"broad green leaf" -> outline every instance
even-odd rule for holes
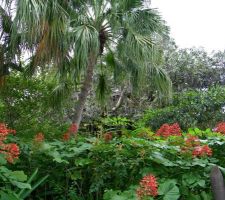
[[[13,177],[12,178],[18,181],[21,181],[22,182],[27,180],[27,175],[25,175],[23,171],[12,171],[12,173],[11,171],[9,175]]]
[[[137,199],[136,196],[135,191],[131,190],[122,192],[121,191],[117,191],[109,190],[107,191],[106,191],[103,197],[103,200],[129,200],[127,199],[131,200],[135,200]]]
[[[27,183],[24,183],[16,181],[11,181],[11,183],[21,189],[26,189],[24,188],[28,189],[31,189],[31,185]]]
[[[202,179],[197,182],[197,183],[199,186],[204,188],[205,186],[205,180]]]
[[[158,152],[154,152],[151,157],[152,157],[152,160],[157,163],[162,164],[165,166],[176,166],[176,164],[165,158],[164,158],[162,154]]]
[[[93,161],[90,159],[86,158],[83,158],[75,160],[75,165],[78,166],[84,166],[89,164]]]
[[[163,200],[177,200],[180,196],[179,188],[176,185],[174,180],[168,180],[162,184],[161,183],[158,190],[159,194],[159,195],[163,195]]]

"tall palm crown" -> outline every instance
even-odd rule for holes
[[[152,81],[153,85],[160,91],[169,93],[171,86],[170,81],[164,71],[157,65],[160,52],[158,47],[163,37],[167,34],[167,29],[157,12],[154,10],[143,6],[144,1],[138,0],[66,0],[16,0],[17,13],[14,22],[14,31],[21,33],[21,40],[25,49],[33,53],[28,70],[29,72],[33,72],[37,67],[48,66],[56,66],[61,83],[71,79],[75,83],[82,82],[81,92],[79,96],[78,107],[75,113],[74,122],[79,124],[86,99],[92,84],[94,70],[99,66],[110,67],[114,72],[115,78],[122,74],[129,82],[136,83],[140,83],[147,79]]]

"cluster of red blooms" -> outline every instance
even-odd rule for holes
[[[188,147],[196,147],[200,145],[200,141],[198,137],[197,136],[189,135],[188,136],[185,141],[185,146]]]
[[[69,128],[67,132],[63,134],[62,138],[65,142],[66,141],[70,140],[72,134],[75,135],[77,133],[78,129],[78,127],[76,123],[72,123]]]
[[[224,134],[225,134],[225,122],[221,122],[219,123],[218,123],[214,129],[213,130],[213,131],[218,132]]]
[[[67,132],[63,134],[62,138],[65,142],[66,141],[70,140],[70,134],[71,133]]]
[[[38,143],[39,143],[43,142],[45,137],[44,138],[44,134],[40,132],[41,133],[36,134],[34,138],[34,141]]]
[[[192,153],[193,156],[196,157],[208,156],[212,156],[212,150],[209,146],[208,148],[208,145],[203,145],[205,146],[199,146],[195,147]]]
[[[6,139],[8,134],[13,133],[11,134],[15,134],[17,132],[14,130],[8,129],[6,125],[2,123],[0,123],[0,153],[4,154],[5,156],[5,157],[9,163],[13,163],[15,159],[17,159],[19,157],[20,151],[18,146],[14,143],[5,144],[4,142]]]
[[[111,132],[108,132],[103,135],[105,142],[110,142],[108,141],[112,140],[113,137]]]
[[[160,127],[156,133],[156,136],[168,137],[171,136],[179,136],[183,135],[181,133],[181,129],[178,123],[175,123],[170,125],[168,124],[164,124]]]
[[[191,153],[193,157],[199,157],[208,156],[212,156],[212,149],[206,145],[201,146],[201,144],[199,138],[196,136],[188,135],[187,139],[185,140],[185,144],[182,148],[182,152],[185,153],[189,152]]]
[[[143,198],[151,196],[152,197],[154,197],[158,195],[158,184],[155,176],[151,174],[150,174],[148,175],[147,175],[141,180],[139,184],[140,184],[140,185],[136,192],[139,200],[143,199]]]

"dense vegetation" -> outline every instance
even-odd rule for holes
[[[124,0],[31,0],[3,0],[0,4],[0,200],[20,200],[24,199],[45,200],[161,200],[212,200],[213,196],[210,180],[210,171],[216,164],[225,176],[225,163],[223,150],[225,143],[225,90],[224,86],[225,52],[220,51],[209,54],[203,49],[179,49],[169,35],[169,30],[159,13],[141,0],[130,1]]]

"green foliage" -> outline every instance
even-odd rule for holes
[[[222,85],[225,83],[223,75],[225,71],[224,63],[225,59],[225,55],[224,51],[213,52],[209,55],[204,49],[200,48],[179,49],[176,45],[175,42],[170,40],[165,42],[164,49],[164,68],[168,72],[173,83],[173,87],[175,91],[183,91],[189,89],[202,89],[211,87],[219,84]]]
[[[29,179],[28,179],[27,175],[25,175],[24,171],[13,170],[8,166],[6,161],[2,155],[4,154],[0,154],[0,160],[1,164],[0,169],[0,178],[1,182],[0,187],[0,200],[22,200],[28,197],[32,191],[33,191],[38,187],[47,179],[48,175],[37,180],[33,183],[33,182],[37,177],[38,170],[34,170],[36,171],[31,175]]]
[[[160,196],[163,195],[163,200],[177,200],[180,196],[179,188],[176,185],[176,181],[172,180],[168,180],[166,181],[159,186],[159,190],[158,191]]]
[[[132,124],[132,121],[124,117],[106,117],[101,120],[101,123],[103,127],[104,131],[115,131],[120,132]]]
[[[128,200],[126,199],[132,200],[136,200],[137,198],[136,193],[135,195],[135,191],[136,187],[131,187],[130,189],[122,192],[118,190],[119,191],[111,190],[106,190],[103,197],[103,200]]]
[[[208,90],[202,91],[192,91],[184,92],[181,94],[177,94],[174,98],[173,105],[163,108],[155,109],[151,109],[146,112],[143,117],[140,121],[140,123],[147,125],[151,127],[155,130],[159,128],[161,124],[168,123],[173,123],[178,122],[182,128],[187,130],[190,127],[197,127],[206,128],[208,127],[213,128],[217,122],[225,120],[225,115],[223,111],[223,107],[225,104],[225,92],[224,88],[220,87],[215,87]]]
[[[50,134],[46,137],[53,137],[62,131],[58,130],[63,120],[62,114],[63,113],[59,111],[55,112],[49,104],[49,100],[51,96],[51,92],[54,86],[54,82],[48,79],[47,81],[44,77],[30,80],[25,79],[23,76],[15,75],[9,77],[6,84],[0,90],[1,93],[0,98],[0,121],[4,121],[11,127],[15,128],[20,135],[26,135],[25,139],[29,139],[39,132],[47,132]],[[66,102],[65,107],[66,109]]]
[[[119,199],[136,199],[136,188],[143,176],[150,173],[155,175],[159,184],[157,199],[172,200],[176,200],[180,198],[187,199],[211,199],[210,181],[209,176],[211,167],[216,164],[222,166],[225,161],[222,156],[225,143],[225,137],[208,130],[204,131],[197,129],[190,129],[191,134],[200,138],[203,144],[208,144],[213,150],[213,157],[192,157],[192,155],[182,155],[181,150],[184,143],[184,136],[170,137],[167,139],[161,139],[158,137],[154,137],[154,133],[143,128],[139,128],[131,133],[120,137],[114,137],[110,142],[105,142],[104,139],[95,137],[87,138],[80,136],[66,142],[57,140],[50,142],[45,142],[37,148],[32,148],[31,144],[26,145],[31,153],[28,160],[24,152],[23,161],[17,164],[24,169],[26,169],[25,163],[29,162],[30,168],[39,167],[40,175],[49,174],[48,181],[44,187],[49,189],[44,193],[48,198],[61,199],[74,199],[70,195],[76,196],[77,199],[87,200],[100,199],[108,200]],[[151,135],[145,137],[141,134],[144,131]],[[34,193],[32,198],[39,198],[38,193]],[[43,191],[43,187],[39,187],[39,191]],[[220,169],[225,171],[221,166]]]

